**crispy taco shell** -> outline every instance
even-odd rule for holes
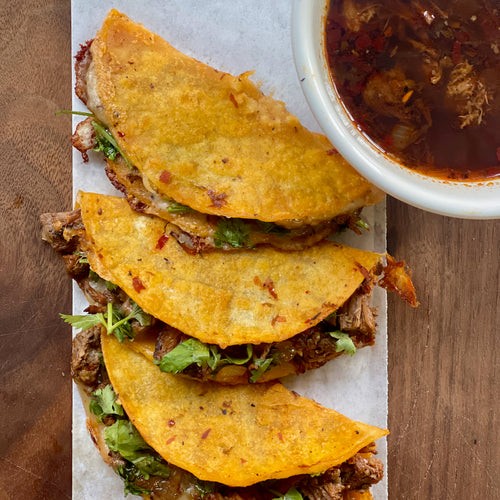
[[[104,359],[110,380],[129,418],[146,441],[168,462],[189,471],[202,480],[215,481],[231,486],[246,486],[270,479],[278,479],[300,474],[315,474],[342,463],[368,444],[387,434],[385,430],[355,421],[288,390],[280,384],[266,384],[247,386],[228,387],[207,383],[203,384],[169,374],[159,372],[154,364],[113,337],[104,334],[101,338]]]
[[[104,22],[90,48],[92,60],[88,68],[86,82],[88,93],[87,105],[110,130],[127,158],[143,175],[144,184],[160,195],[166,196],[203,213],[273,222],[299,220],[306,224],[317,223],[379,201],[383,194],[358,175],[333,148],[324,136],[310,132],[301,125],[297,118],[286,111],[284,104],[264,95],[249,79],[250,73],[234,76],[214,69],[179,52],[160,37],[113,9]]]
[[[85,248],[92,269],[103,278],[117,285],[144,310],[164,322],[201,341],[222,346],[251,343],[274,342],[288,338],[318,323],[342,305],[355,291],[381,260],[381,255],[327,242],[296,252],[283,252],[274,248],[262,247],[258,250],[244,250],[237,253],[209,252],[205,254],[188,255],[170,233],[177,230],[160,219],[135,213],[124,199],[91,193],[80,193],[78,201],[86,234]]]

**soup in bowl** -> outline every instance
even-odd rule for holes
[[[360,173],[389,194],[410,204],[436,213],[467,218],[500,218],[499,66],[500,58],[498,11],[494,1],[437,0],[370,2],[366,0],[294,0],[292,34],[296,67],[305,95],[318,122],[333,144]]]

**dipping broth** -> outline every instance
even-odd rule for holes
[[[388,155],[394,157],[398,163],[427,175],[454,180],[479,180],[492,179],[500,176],[500,3],[496,0],[387,0],[380,2],[365,0],[331,0],[326,21],[326,49],[333,82],[346,109],[360,130]]]

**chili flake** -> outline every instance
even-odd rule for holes
[[[168,184],[170,183],[172,178],[172,174],[169,171],[165,170],[163,171],[162,171],[159,178],[162,183]]]
[[[146,288],[143,283],[141,279],[138,277],[133,277],[132,283],[135,291],[138,293],[139,293]]]
[[[158,240],[155,248],[159,250],[160,250],[164,247],[167,242],[169,237],[165,234],[163,234]]]

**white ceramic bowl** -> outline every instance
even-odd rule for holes
[[[324,48],[324,23],[328,0],[293,0],[292,29],[292,40],[296,69],[306,98],[319,124],[332,143],[347,160],[366,178],[385,192],[404,202],[428,211],[449,216],[474,219],[500,218],[500,178],[490,182],[466,183],[443,181],[425,176],[405,168],[382,154],[353,124],[340,102],[330,78]]]

